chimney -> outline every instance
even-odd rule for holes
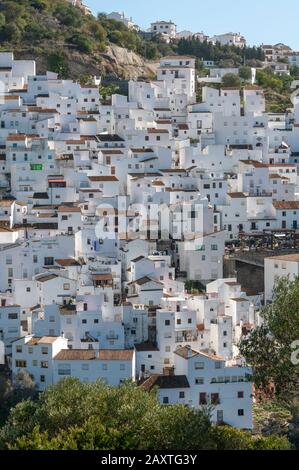
[[[163,375],[166,376],[173,376],[175,375],[175,371],[174,367],[167,367],[163,368]]]
[[[186,347],[187,351],[187,358],[191,358],[192,356],[192,350],[191,346],[187,345]]]

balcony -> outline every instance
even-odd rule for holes
[[[249,197],[272,197],[272,195],[273,193],[269,191],[264,191],[264,190],[260,192],[261,191],[252,190],[254,191],[249,191]]]
[[[186,331],[181,331],[176,333],[175,340],[176,343],[182,343],[186,342],[197,341],[198,337],[198,333],[197,332],[193,330],[192,331],[184,330]]]

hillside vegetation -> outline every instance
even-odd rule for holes
[[[0,449],[33,450],[177,450],[199,450],[203,449],[224,450],[287,450],[293,448],[286,438],[274,436],[266,437],[253,437],[248,433],[225,426],[217,427],[211,426],[208,414],[209,410],[203,411],[195,410],[182,405],[164,406],[158,402],[155,390],[148,392],[132,383],[126,383],[114,388],[100,382],[85,384],[74,378],[67,378],[39,395],[35,393],[28,400],[28,395],[11,409],[3,426],[0,430]]]
[[[97,17],[84,15],[80,9],[63,0],[0,0],[0,50],[14,50],[16,58],[35,59],[37,63],[38,73],[44,73],[47,69],[56,72],[63,78],[68,77],[85,81],[90,75],[99,75],[125,79],[142,77],[153,78],[156,72],[157,62],[161,56],[172,54],[188,54],[197,58],[197,70],[200,75],[205,76],[209,73],[203,66],[203,60],[214,60],[216,65],[224,67],[242,67],[245,61],[247,67],[261,65],[265,56],[260,48],[250,47],[240,48],[233,46],[224,46],[201,42],[195,38],[175,40],[168,45],[158,36],[149,39],[134,30],[129,30],[123,23],[108,19],[102,12]],[[257,83],[264,88],[267,101],[267,112],[284,112],[291,104],[289,100],[291,81],[298,78],[298,71],[295,67],[291,77],[276,77],[271,70],[258,71]],[[238,86],[238,83],[228,81],[227,85]]]
[[[104,14],[99,14],[97,18],[90,16],[84,16],[79,8],[73,6],[64,0],[0,0],[0,50],[14,50],[16,58],[36,58],[39,72],[43,72],[47,69],[58,72],[60,76],[76,78],[89,74],[111,74],[125,78],[142,76],[152,76],[155,72],[155,62],[162,56],[170,54],[191,54],[198,58],[199,69],[201,59],[213,59],[217,61],[229,61],[230,64],[239,65],[243,63],[244,57],[253,61],[262,59],[262,53],[260,49],[248,48],[244,51],[234,47],[215,46],[195,40],[179,40],[167,45],[158,36],[152,39],[146,39],[135,31],[130,30],[120,22],[108,19]]]
[[[63,0],[0,0],[0,50],[14,50],[16,58],[28,59],[33,57],[37,62],[38,72],[42,73],[49,69],[60,74],[62,78],[80,78],[86,75],[103,74],[111,74],[125,78],[154,74],[154,69],[150,64],[146,64],[142,57],[136,54],[139,38],[135,32],[131,32],[121,23],[101,17],[101,19],[83,15],[80,9]],[[119,48],[126,45],[126,49]]]

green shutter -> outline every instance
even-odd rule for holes
[[[32,171],[39,171],[43,169],[43,164],[30,164],[30,167]]]

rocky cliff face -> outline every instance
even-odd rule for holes
[[[115,78],[130,79],[136,79],[139,77],[152,78],[155,76],[158,63],[144,61],[142,57],[135,53],[124,48],[114,45],[109,45],[105,52],[89,54],[85,54],[69,47],[65,47],[64,50],[70,78],[76,79],[84,75],[105,75],[115,76]],[[36,60],[37,66],[37,72],[41,74],[46,72],[48,68],[45,55],[41,52],[24,47],[15,51],[15,57],[18,59],[32,59]]]
[[[151,77],[155,76],[158,64],[153,62],[145,62],[140,56],[135,53],[123,48],[114,45],[110,45],[105,53],[101,54],[102,60],[102,65],[106,71],[113,74],[115,73],[120,76],[126,79],[132,78],[145,77]]]

